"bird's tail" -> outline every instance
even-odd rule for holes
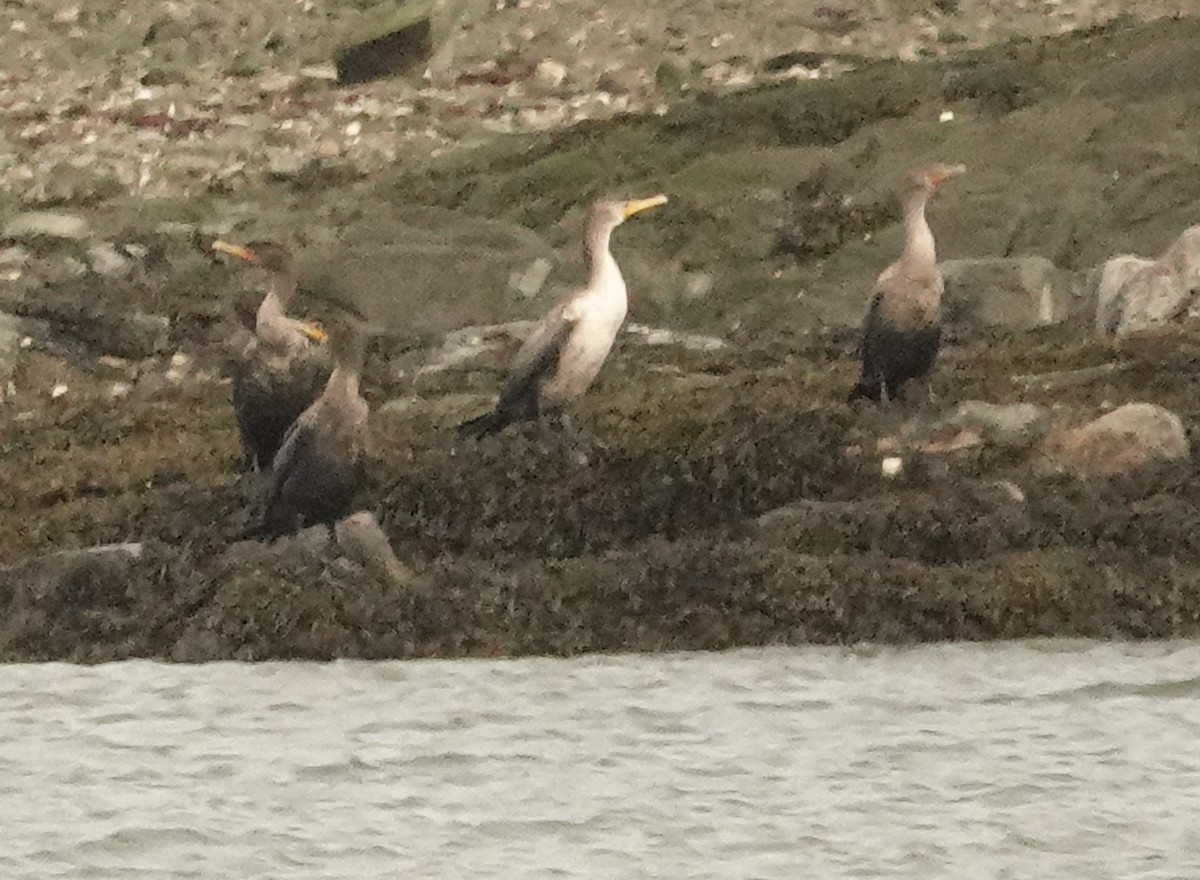
[[[852,403],[857,400],[865,398],[877,402],[881,400],[881,387],[877,384],[868,384],[865,380],[860,380],[854,387],[848,395],[847,402]]]
[[[480,416],[468,420],[460,424],[457,429],[458,435],[475,438],[480,438],[502,430],[511,420],[507,413],[499,408],[487,412]]]

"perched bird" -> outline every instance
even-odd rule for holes
[[[321,394],[295,421],[288,431],[272,462],[264,497],[262,522],[257,534],[274,537],[311,525],[334,522],[348,513],[360,482],[369,407],[358,391],[367,335],[362,324],[342,315],[329,330],[335,366]]]
[[[274,242],[253,242],[244,247],[218,239],[211,246],[213,250],[233,255],[259,268],[265,275],[266,293],[257,311],[254,340],[236,353],[233,374],[233,404],[247,465],[257,471],[268,467],[292,423],[320,394],[331,372],[328,355],[319,344],[325,337],[319,326],[290,318],[286,311],[298,288],[293,257],[286,248]]]
[[[514,422],[561,414],[567,405],[582,395],[592,383],[610,351],[627,312],[627,290],[622,274],[609,248],[611,232],[629,217],[667,202],[665,194],[649,198],[626,201],[598,201],[592,207],[584,238],[584,254],[590,272],[586,286],[559,301],[530,334],[514,358],[507,384],[493,410],[459,425],[459,433],[479,437],[501,430]]]
[[[905,245],[900,257],[880,274],[874,286],[863,328],[861,348],[862,376],[849,395],[850,402],[863,397],[876,401],[894,399],[906,381],[926,376],[936,360],[941,338],[941,298],[944,284],[937,262],[934,238],[925,217],[925,206],[930,196],[945,180],[966,170],[963,165],[949,166],[939,164],[907,173],[897,194],[903,210],[905,229]]]

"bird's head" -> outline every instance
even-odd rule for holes
[[[666,195],[659,194],[648,198],[625,200],[599,200],[592,207],[591,224],[593,228],[602,227],[611,230],[629,218],[646,210],[665,204],[668,200]]]
[[[228,254],[272,273],[290,273],[294,265],[294,260],[290,252],[284,245],[271,241],[254,241],[244,245],[235,244],[218,238],[211,245],[212,250]]]
[[[966,172],[966,165],[950,165],[938,163],[917,168],[906,174],[898,190],[901,201],[904,202],[914,196],[922,196],[926,198],[930,195],[948,179]]]

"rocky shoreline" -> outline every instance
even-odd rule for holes
[[[679,90],[598,121],[495,136],[479,125],[450,137],[456,148],[405,162],[407,148],[347,171],[334,159],[260,167],[235,185],[202,175],[186,187],[154,170],[140,186],[120,170],[106,186],[31,156],[66,149],[62,137],[31,146],[12,116],[4,137],[21,147],[0,212],[0,430],[5,453],[0,495],[10,500],[0,532],[0,659],[97,661],[144,656],[178,660],[495,655],[729,647],[738,645],[1077,635],[1123,638],[1193,636],[1200,632],[1200,521],[1191,435],[1200,415],[1195,376],[1200,334],[1188,323],[1113,337],[1092,332],[1103,263],[1119,253],[1159,254],[1200,216],[1195,120],[1200,117],[1200,20],[1130,22],[992,47],[934,41],[925,61],[860,60],[828,75]],[[214,232],[246,238],[269,234],[302,246],[313,261],[348,250],[365,285],[409,282],[393,298],[411,331],[373,347],[364,390],[372,405],[370,479],[361,499],[399,559],[380,563],[369,528],[317,529],[268,545],[238,540],[249,518],[221,352],[238,275],[194,246],[193,235]],[[518,429],[477,445],[454,443],[450,426],[488,401],[525,323],[577,277],[579,205],[602,191],[670,191],[670,209],[613,239],[632,292],[631,324],[580,413],[582,450]],[[937,399],[876,411],[842,404],[854,376],[855,329],[871,279],[896,251],[899,230],[886,188],[896,168],[929,157],[965,162],[971,171],[930,210],[948,281],[950,337],[934,381]],[[283,92],[398,106],[388,84],[335,93],[318,76],[292,72]],[[207,137],[177,128],[176,112],[122,155],[157,155],[144,144]],[[479,83],[447,88],[457,101]]]

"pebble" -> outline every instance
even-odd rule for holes
[[[86,220],[76,215],[53,211],[26,211],[15,216],[4,225],[1,237],[8,239],[21,240],[44,238],[79,240],[86,238],[92,233]]]
[[[566,78],[568,72],[566,66],[551,59],[546,59],[538,64],[535,74],[537,81],[548,88],[558,88]]]

